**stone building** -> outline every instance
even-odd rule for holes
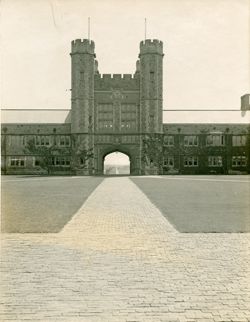
[[[33,123],[20,122],[16,123],[6,122],[2,124],[2,171],[6,174],[42,173],[47,172],[54,174],[102,175],[105,156],[115,151],[123,152],[130,157],[130,173],[135,175],[152,174],[169,174],[250,173],[250,124],[163,124],[163,43],[158,40],[145,40],[140,43],[139,58],[136,63],[136,70],[134,74],[100,74],[98,70],[98,64],[95,53],[95,46],[93,41],[77,39],[73,41],[71,53],[72,67],[71,109],[67,111],[38,110],[28,111],[18,111],[20,118],[26,114],[30,121],[34,119]],[[58,123],[41,123],[40,115],[46,113],[48,118],[50,113],[59,114]],[[250,110],[249,93],[241,97],[241,113],[245,113]],[[3,111],[3,113],[15,113],[15,111]],[[65,116],[62,122],[60,113]]]

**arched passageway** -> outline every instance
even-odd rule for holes
[[[130,160],[129,156],[123,153],[119,152],[108,153],[104,158],[103,163],[103,173],[106,175],[129,175],[130,173]]]

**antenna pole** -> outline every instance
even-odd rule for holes
[[[88,17],[88,40],[90,40],[90,17]]]
[[[145,17],[145,22],[144,20],[145,24],[144,37],[145,41],[146,40],[147,34],[147,20]]]

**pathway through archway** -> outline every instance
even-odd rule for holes
[[[123,153],[119,152],[114,152],[105,156],[104,161],[104,165],[103,167],[105,176],[106,175],[129,175],[130,173],[130,160],[129,156]]]

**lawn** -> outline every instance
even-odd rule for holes
[[[161,211],[162,213],[177,230],[181,232],[250,232],[250,176],[187,176],[183,177],[177,176],[163,176],[161,177],[146,177],[132,178],[133,181]]]
[[[1,195],[2,199],[1,214],[1,220],[2,232],[15,233],[46,233],[59,232],[72,217],[95,188],[100,184],[103,179],[99,177],[34,177],[30,176],[22,177],[6,176],[2,178],[2,188]]]

